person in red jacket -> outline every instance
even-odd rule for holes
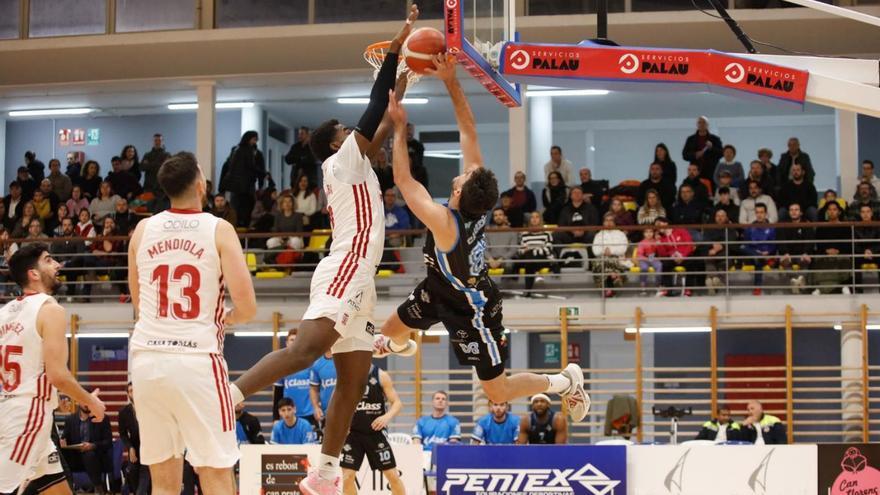
[[[684,287],[684,296],[691,296],[691,290],[686,287],[700,286],[699,279],[700,275],[694,274],[704,271],[699,260],[689,259],[694,255],[695,245],[690,234],[686,229],[671,227],[668,218],[660,217],[655,220],[654,225],[659,236],[657,250],[663,266],[662,271],[663,275],[661,285],[663,287],[674,287],[680,285]],[[657,296],[675,295],[661,288]],[[678,265],[685,268],[685,274],[679,274],[674,270]],[[680,276],[680,281],[675,279]],[[692,273],[687,277],[686,273]]]

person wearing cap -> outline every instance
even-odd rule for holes
[[[531,397],[531,413],[521,418],[520,423],[518,444],[567,444],[567,421],[564,414],[552,410],[550,398],[545,394],[539,393]]]
[[[472,444],[496,445],[513,444],[517,443],[520,426],[520,417],[509,413],[510,406],[508,402],[493,402],[489,400],[490,413],[482,417],[476,422],[472,435]]]

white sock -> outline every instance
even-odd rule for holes
[[[390,340],[389,344],[389,348],[394,352],[400,352],[408,348],[409,344],[409,343],[408,339],[407,342],[401,345],[396,343],[392,340]]]
[[[319,477],[324,480],[333,481],[339,476],[339,458],[330,456],[322,453],[319,459]]]
[[[551,375],[543,375],[548,378],[549,384],[547,391],[553,393],[561,394],[567,391],[571,386],[571,382],[569,378],[561,374],[555,374]]]
[[[230,385],[230,391],[232,399],[234,405],[240,404],[240,403],[244,402],[245,398],[239,388],[232,382]]]

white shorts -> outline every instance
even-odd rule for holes
[[[156,464],[185,454],[187,461],[194,467],[229,468],[239,460],[234,412],[230,393],[225,358],[214,354],[191,354],[144,351],[134,351],[130,359],[130,371],[141,436],[140,459],[144,465]]]
[[[53,407],[48,401],[22,397],[0,398],[0,474],[0,493],[16,492],[23,483],[48,475],[59,473],[63,470],[58,453],[51,439],[51,430],[53,426]]]
[[[321,260],[311,279],[310,298],[309,306],[302,319],[309,320],[328,318],[336,322],[335,327],[340,337],[330,350],[335,354],[356,351],[372,351],[375,328],[372,320],[376,301],[375,280],[375,267],[362,258],[353,260],[345,256],[331,255]]]

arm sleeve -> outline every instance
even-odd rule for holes
[[[399,55],[396,53],[387,53],[384,61],[380,69],[372,89],[368,106],[357,125],[356,131],[369,140],[372,141],[379,126],[383,118],[389,102],[389,91],[393,89],[396,81],[396,75]]]
[[[280,436],[278,433],[279,429],[279,425],[281,424],[280,420],[276,422],[272,429],[272,431],[270,439],[271,443],[276,444],[280,444],[281,442]]]
[[[412,432],[412,437],[415,439],[419,439],[423,438],[421,431],[421,427],[422,423],[421,419],[419,419],[414,426]]]
[[[309,384],[313,386],[320,386],[320,379],[315,369],[311,369],[309,373]]]

